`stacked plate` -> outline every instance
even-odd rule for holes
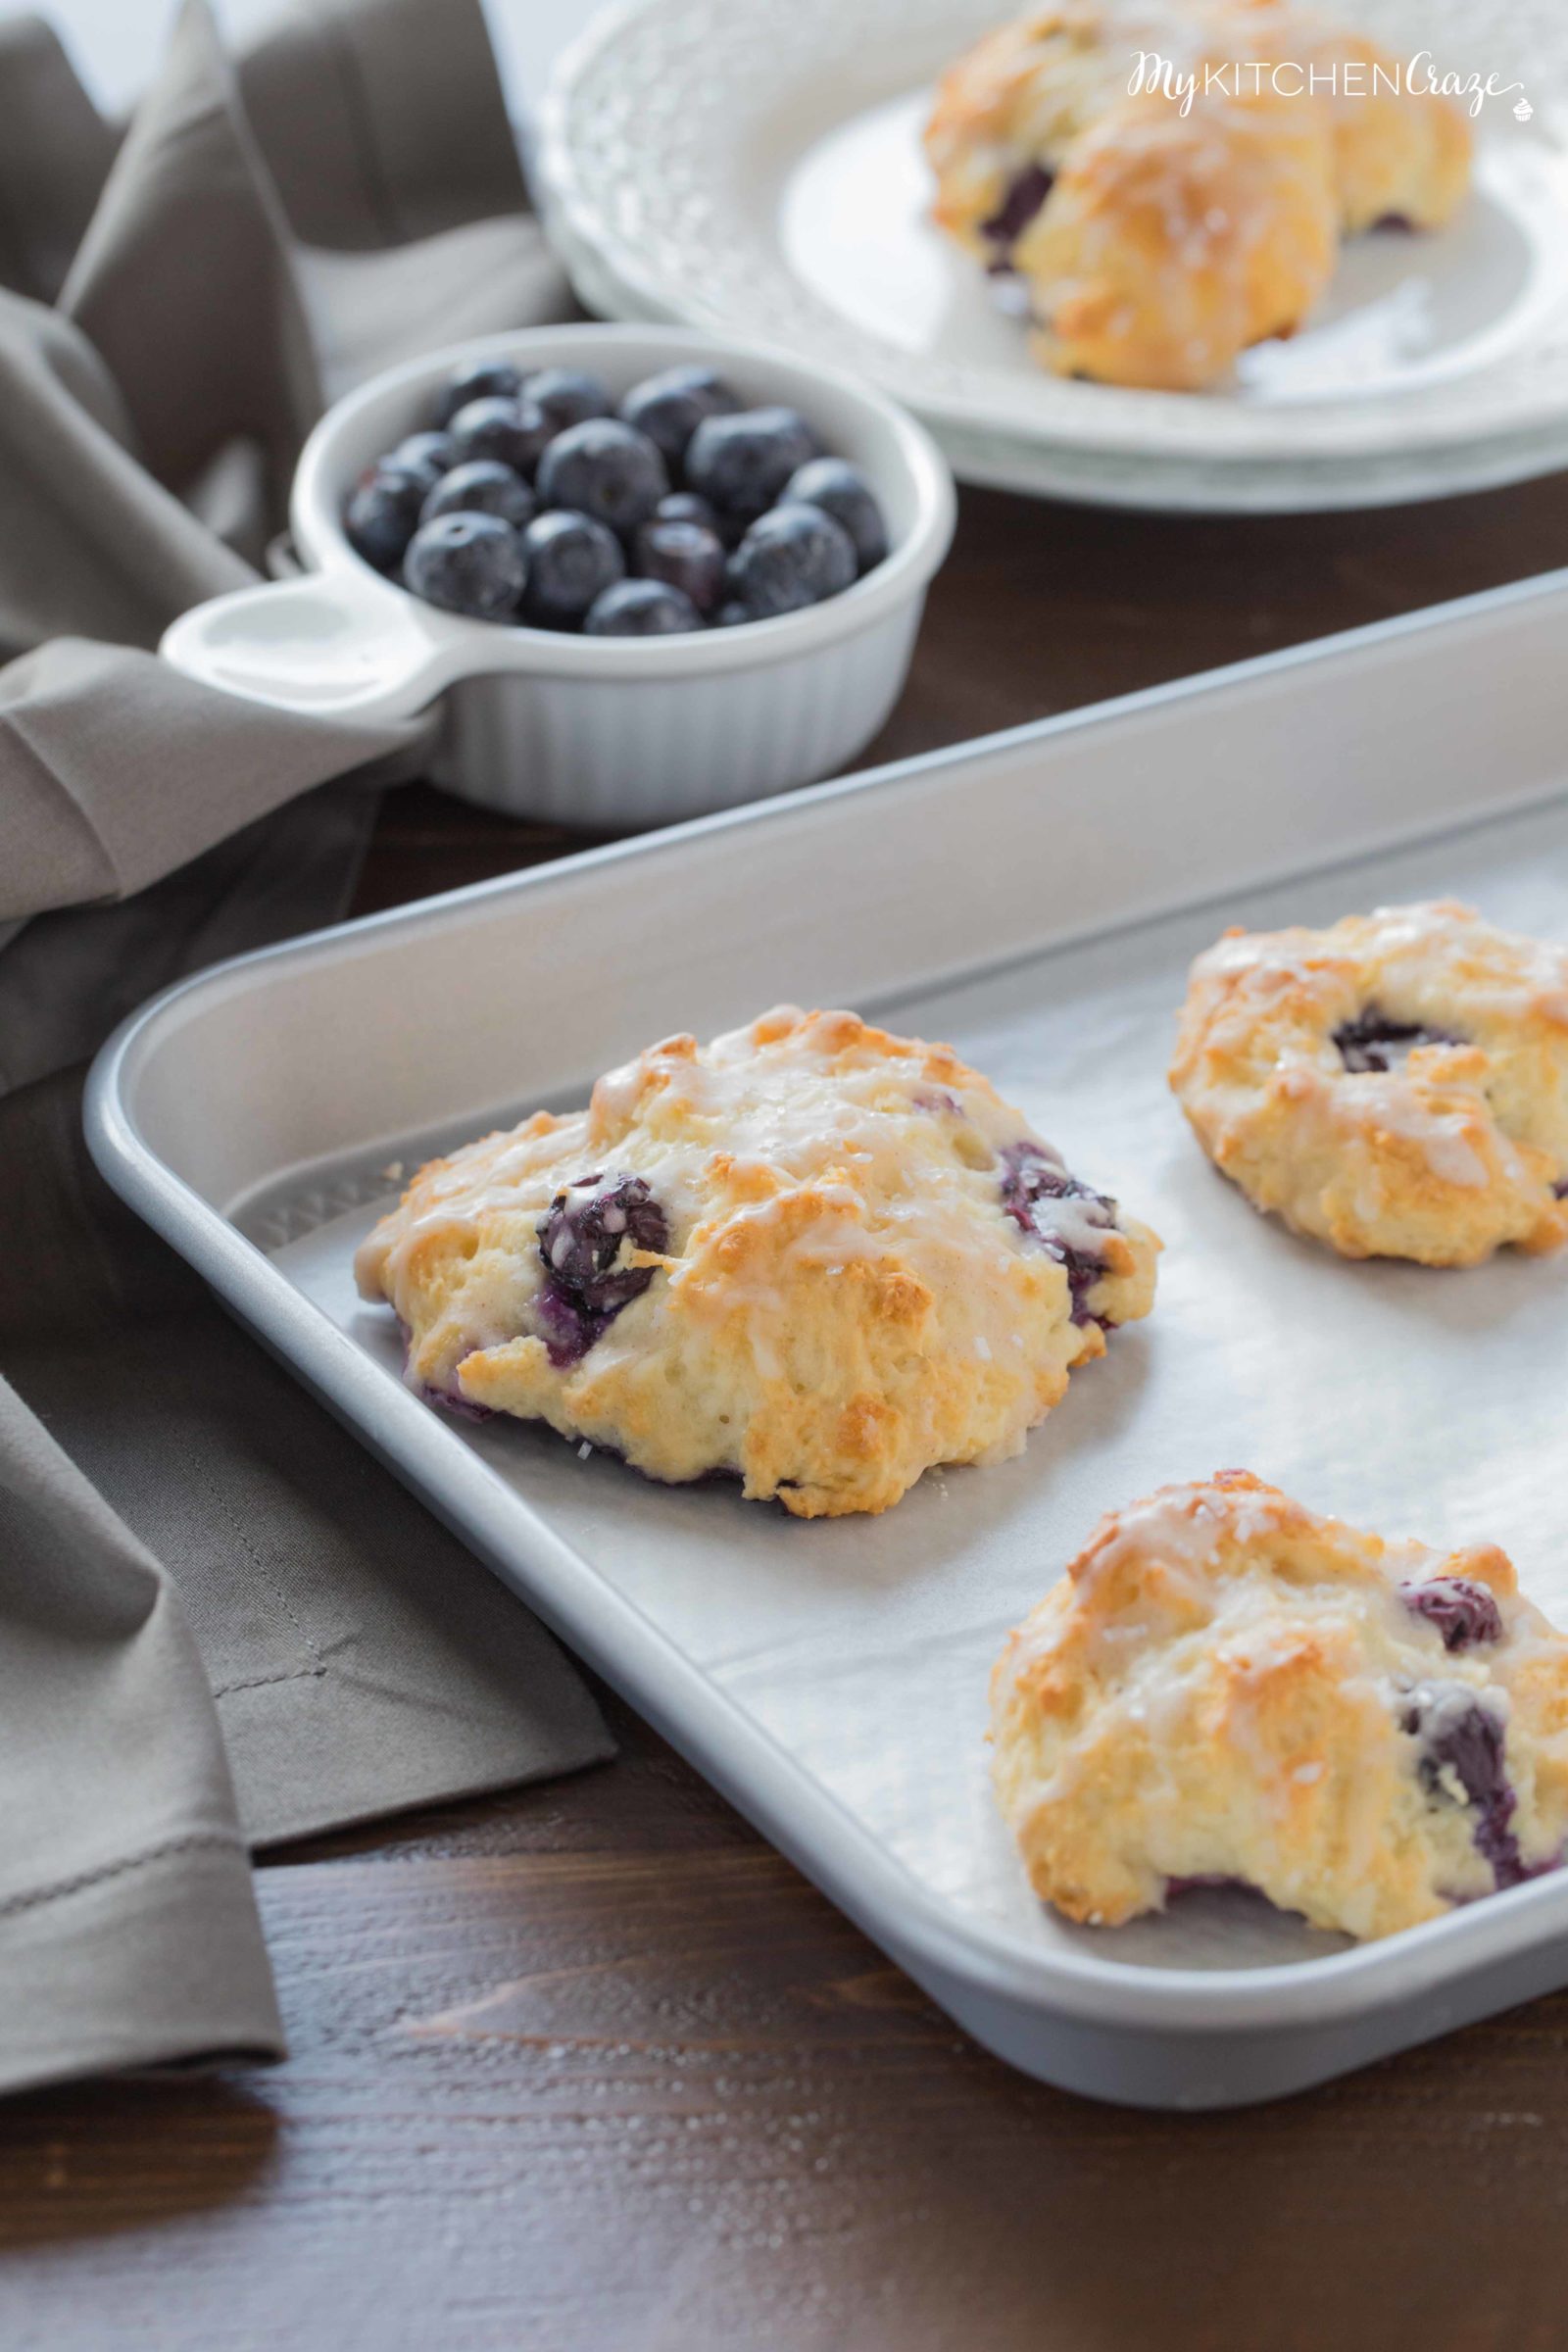
[[[1478,113],[1475,185],[1459,220],[1434,237],[1380,230],[1348,247],[1329,296],[1298,337],[1249,353],[1234,389],[1202,395],[1153,393],[1059,381],[1041,373],[973,265],[934,230],[919,137],[935,74],[1009,9],[1009,0],[638,0],[601,13],[559,70],[542,121],[538,170],[551,225],[583,299],[608,317],[697,323],[856,368],[897,395],[932,427],[963,478],[1099,503],[1205,512],[1279,512],[1384,505],[1503,484],[1568,465],[1568,13],[1554,0],[1350,0],[1345,10],[1396,54],[1494,89]]]

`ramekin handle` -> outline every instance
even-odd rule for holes
[[[474,663],[471,634],[452,619],[345,567],[249,587],[203,603],[178,617],[165,633],[159,652],[177,668],[198,680],[254,701],[305,713],[376,721],[406,718],[422,710]]]

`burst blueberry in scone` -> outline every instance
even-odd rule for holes
[[[1194,964],[1170,1081],[1204,1151],[1255,1204],[1348,1256],[1386,1255],[1445,1266],[1475,1265],[1503,1245],[1549,1251],[1568,1239],[1568,950],[1495,930],[1465,906],[1442,901],[1349,917],[1325,930],[1227,935]]]
[[[1077,1922],[1112,1926],[1152,1911],[1192,1884],[1242,1883],[1319,1927],[1365,1938],[1391,1935],[1556,1866],[1568,1836],[1568,1641],[1520,1593],[1509,1559],[1491,1544],[1444,1554],[1413,1542],[1391,1543],[1310,1512],[1246,1472],[1224,1472],[1206,1484],[1172,1487],[1104,1519],[1056,1586],[1009,1641],[995,1669],[992,1692],[995,1788],[1037,1893]]]
[[[962,56],[941,78],[924,141],[936,181],[933,218],[1014,293],[1034,324],[1033,352],[1052,370],[1126,385],[1193,391],[1223,382],[1244,349],[1299,325],[1330,282],[1341,238],[1384,221],[1426,230],[1450,219],[1468,187],[1471,138],[1463,117],[1444,99],[1406,86],[1402,63],[1370,39],[1275,0],[1217,0],[1210,7],[1170,0],[1062,0],[999,27]]]
[[[439,1399],[535,1420],[617,1453],[655,1479],[681,1483],[723,1471],[804,1518],[888,1508],[932,1465],[1004,1459],[1065,1395],[1070,1370],[1104,1351],[1106,1331],[1151,1311],[1158,1240],[1084,1181],[951,1049],[889,1035],[849,1013],[781,1009],[706,1046],[675,1036],[598,1081],[586,1111],[544,1113],[424,1167],[358,1253],[361,1293],[390,1301],[408,1329],[408,1378]]]

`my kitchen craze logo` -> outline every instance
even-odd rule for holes
[[[1406,62],[1388,65],[1360,60],[1338,61],[1322,67],[1297,62],[1236,61],[1191,69],[1157,53],[1139,51],[1128,87],[1130,95],[1161,94],[1189,114],[1198,96],[1260,96],[1265,88],[1282,97],[1315,95],[1352,100],[1404,95],[1440,95],[1462,105],[1474,120],[1487,103],[1523,90],[1522,82],[1439,70],[1430,52],[1418,52]],[[1533,110],[1522,94],[1512,111],[1520,122],[1530,121]]]

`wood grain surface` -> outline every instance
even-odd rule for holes
[[[622,1757],[595,1774],[297,1850],[259,1874],[292,2051],[278,2069],[95,2084],[0,2108],[0,2352],[1554,2352],[1568,2342],[1568,1996],[1545,2001],[1292,2102],[1229,2116],[1161,2119],[1098,2107],[1027,2082],[978,2051],[627,1711],[612,1702]],[[1148,520],[969,493],[954,557],[935,589],[911,685],[873,757],[915,751],[1568,563],[1568,476],[1497,495],[1385,514],[1237,522]],[[361,893],[368,909],[577,847],[569,836],[496,820],[417,787],[389,800]]]

